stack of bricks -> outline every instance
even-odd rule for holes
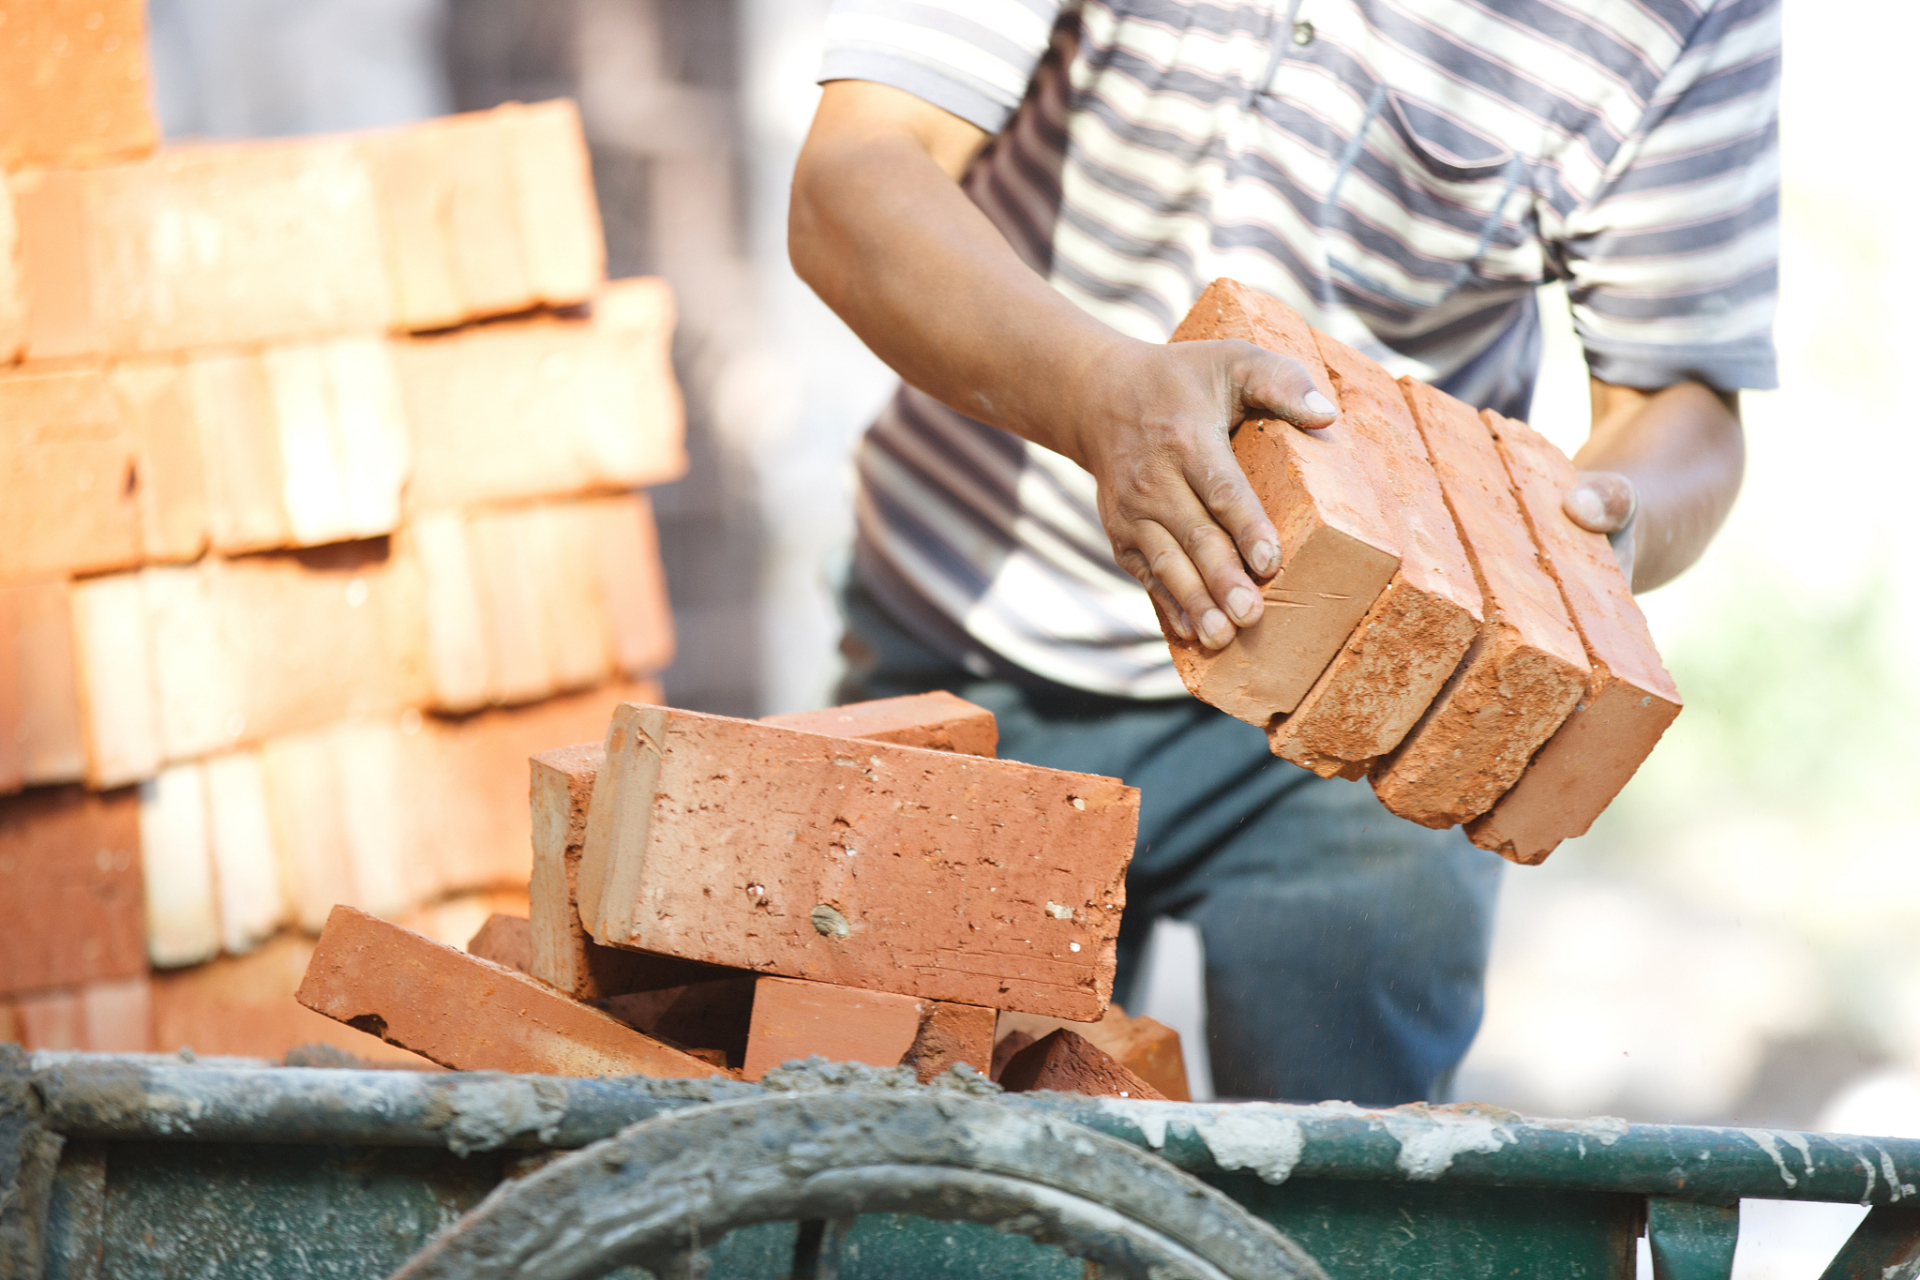
[[[1414,379],[1395,380],[1375,361],[1309,326],[1290,308],[1229,279],[1208,287],[1173,340],[1241,339],[1297,360],[1341,413],[1331,426],[1310,431],[1272,420],[1248,420],[1235,434],[1234,451],[1281,533],[1283,566],[1264,587],[1266,614],[1221,651],[1207,651],[1163,623],[1177,666],[1194,695],[1266,730],[1273,753],[1324,776],[1367,777],[1389,811],[1432,828],[1464,825],[1473,842],[1520,863],[1539,863],[1563,840],[1583,833],[1637,770],[1680,709],[1680,700],[1605,538],[1573,525],[1560,506],[1576,475],[1566,456],[1524,424],[1472,408]]]
[[[462,952],[348,906],[333,911],[298,994],[307,1007],[445,1067],[584,1075],[733,1076],[754,1081],[786,1063],[811,1058],[913,1069],[922,1081],[962,1064],[1021,1089],[1048,1088],[1133,1098],[1186,1097],[1177,1038],[1162,1026],[1109,1008],[1119,922],[1137,822],[1138,793],[1116,780],[996,760],[992,714],[945,693],[932,693],[754,722],[638,704],[620,705],[604,740],[550,750],[531,760],[532,870],[529,917],[493,916]]]
[[[379,133],[160,149],[149,103],[141,3],[14,5],[0,34],[0,567],[0,1036],[36,1047],[275,1052],[333,1027],[285,1016],[311,941],[337,902],[399,915],[463,937],[490,906],[523,901],[529,869],[523,761],[544,744],[594,733],[622,697],[651,697],[674,642],[646,488],[683,471],[681,402],[669,361],[674,301],[660,280],[606,281],[601,228],[577,112],[569,102],[515,105]]]

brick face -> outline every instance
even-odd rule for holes
[[[145,972],[138,800],[130,790],[91,794],[76,787],[59,787],[0,798],[0,996],[134,977]]]
[[[1046,1091],[1073,1092],[1088,1096],[1156,1100],[1167,1100],[1158,1091],[1081,1035],[1062,1028],[1023,1048],[1006,1063],[998,1080],[1008,1092]]]
[[[1578,480],[1572,463],[1549,442],[1523,424],[1489,413],[1482,414],[1496,441],[1530,527],[1583,641],[1591,667],[1586,688],[1570,715],[1533,758],[1516,784],[1491,810],[1466,828],[1475,843],[1523,864],[1541,862],[1560,841],[1581,834],[1629,780],[1681,709],[1680,695],[1661,662],[1645,620],[1604,536],[1576,527],[1560,508],[1563,496]]]
[[[1374,787],[1391,812],[1432,827],[1463,823],[1486,811],[1513,784],[1536,749],[1563,721],[1584,688],[1589,664],[1554,581],[1545,570],[1493,440],[1479,416],[1468,406],[1412,379],[1401,381],[1479,576],[1486,604],[1485,621],[1466,662],[1450,681],[1419,728],[1375,774]]]
[[[7,7],[8,24],[0,32],[0,156],[0,171],[29,166],[85,166],[136,158],[149,152],[158,144],[158,128],[150,107],[144,4],[139,0],[39,0]]]
[[[74,638],[70,591],[64,582],[22,587],[0,587],[0,793],[25,785],[66,783],[79,780],[85,775],[85,747],[74,663]]]
[[[831,1061],[856,1062],[878,1067],[898,1066],[914,1047],[921,1026],[923,1002],[908,996],[763,975],[756,981],[750,1030],[742,1076],[757,1081],[770,1069],[817,1054]]]
[[[872,740],[991,758],[997,753],[997,727],[992,713],[943,690],[929,693],[877,700],[807,712],[768,716],[763,723],[799,731]]]
[[[595,489],[628,488],[672,481],[684,471],[682,406],[668,358],[674,319],[673,296],[662,281],[617,281],[596,297],[590,320],[546,317],[496,324],[402,342],[395,349],[414,451],[407,501],[411,509],[423,510],[532,499]]]
[[[1279,529],[1283,568],[1261,588],[1268,606],[1261,620],[1217,653],[1184,640],[1162,623],[1177,667],[1193,695],[1239,718],[1264,727],[1274,714],[1293,711],[1395,574],[1403,548],[1383,517],[1371,478],[1353,459],[1363,440],[1351,422],[1339,420],[1321,431],[1304,431],[1282,421],[1249,420],[1234,435],[1233,449],[1255,492]],[[1247,341],[1300,361],[1330,401],[1339,403],[1305,321],[1288,307],[1235,281],[1223,279],[1211,283],[1172,336],[1174,341],[1232,339]]]
[[[141,517],[138,499],[138,459],[134,441],[123,431],[119,411],[107,379],[95,369],[0,370],[0,510],[7,512],[7,535],[0,539],[0,584],[123,568],[141,562]]]
[[[580,916],[595,939],[705,962],[948,1001],[1090,1019],[1104,1011],[1110,993],[1115,940],[1137,820],[1138,792],[1114,780],[875,742],[850,749],[847,740],[656,707],[622,705],[607,736],[607,762],[596,778],[579,878]]]
[[[1405,554],[1391,581],[1295,711],[1269,726],[1269,744],[1275,754],[1327,777],[1340,772],[1354,777],[1400,742],[1433,700],[1467,650],[1481,619],[1480,591],[1418,431],[1397,384],[1377,363],[1326,335],[1315,332],[1317,348],[1337,389],[1343,420],[1351,426],[1360,445],[1353,456],[1371,475],[1382,512]]]

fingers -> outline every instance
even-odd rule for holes
[[[1152,579],[1184,615],[1191,634],[1210,650],[1224,648],[1235,636],[1235,624],[1216,603],[1214,594],[1196,568],[1192,557],[1174,534],[1161,524],[1149,521],[1140,523],[1134,530],[1139,552]],[[1245,596],[1232,602],[1244,608],[1249,602],[1257,606],[1260,599],[1248,584],[1239,588]],[[1214,532],[1220,543],[1226,541],[1216,528]]]
[[[1579,472],[1578,482],[1563,498],[1563,510],[1568,517],[1581,527],[1593,532],[1612,535],[1628,527],[1637,512],[1637,494],[1631,479],[1616,472],[1598,471]]]
[[[1337,406],[1319,390],[1306,366],[1294,359],[1268,351],[1248,343],[1237,343],[1243,350],[1236,353],[1229,370],[1239,395],[1235,421],[1246,417],[1273,416],[1309,430],[1329,426],[1338,415]]]

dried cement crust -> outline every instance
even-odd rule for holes
[[[644,1122],[501,1188],[439,1236],[395,1275],[395,1280],[586,1280],[635,1263],[667,1276],[703,1274],[702,1248],[737,1227],[759,1222],[847,1219],[862,1213],[897,1212],[995,1225],[1092,1261],[1113,1277],[1190,1277],[1194,1280],[1324,1280],[1324,1272],[1291,1241],[1223,1195],[1140,1148],[1081,1127],[949,1091],[893,1090],[875,1093],[834,1091],[706,1105]]]

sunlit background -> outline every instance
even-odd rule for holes
[[[1725,533],[1697,568],[1644,602],[1688,707],[1659,750],[1591,835],[1507,876],[1484,1029],[1458,1080],[1458,1096],[1546,1114],[1818,1128],[1920,1136],[1920,715],[1920,561],[1909,551],[1917,461],[1902,355],[1920,335],[1910,304],[1920,280],[1900,122],[1916,25],[1911,9],[1855,4],[1788,6],[1779,392],[1747,396],[1748,483]],[[583,104],[615,274],[662,273],[682,299],[677,362],[690,399],[691,475],[656,496],[683,657],[666,677],[670,700],[748,715],[821,705],[838,671],[832,590],[849,538],[846,455],[891,379],[790,273],[784,251],[786,179],[810,114],[824,0],[154,0],[152,13],[159,105],[170,137],[305,132],[395,122],[517,98],[575,95]],[[1859,1212],[1826,1206],[1748,1206],[1739,1273],[1748,1280],[1815,1276]],[[1570,451],[1586,430],[1586,375],[1558,292],[1549,289],[1547,361],[1533,422]],[[1147,1010],[1182,1027],[1201,1080],[1194,938],[1163,930]]]

